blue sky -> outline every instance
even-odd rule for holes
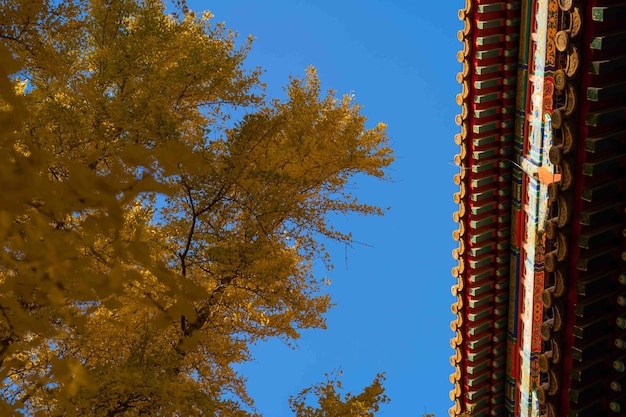
[[[453,119],[458,110],[454,97],[460,90],[454,76],[461,69],[455,57],[460,45],[455,37],[460,25],[456,11],[463,6],[461,1],[380,0],[217,0],[209,2],[196,0],[188,4],[196,11],[207,9],[243,38],[251,33],[256,39],[248,59],[249,67],[262,66],[266,71],[262,79],[268,85],[267,94],[280,97],[290,75],[301,76],[308,65],[314,65],[325,89],[334,89],[340,94],[353,92],[372,126],[381,121],[387,124],[397,159],[390,171],[393,182],[362,181],[357,186],[361,200],[392,208],[386,216],[378,218],[351,217],[336,220],[337,227],[353,232],[356,241],[367,243],[349,248],[330,246],[336,268],[329,272],[321,268],[317,272],[332,279],[330,293],[337,305],[328,315],[328,330],[304,331],[295,351],[275,340],[254,347],[255,361],[240,368],[248,377],[249,391],[256,401],[257,410],[267,417],[291,417],[286,400],[305,387],[322,380],[325,372],[342,369],[344,386],[354,393],[369,384],[377,372],[386,372],[386,389],[392,401],[381,410],[379,416],[410,417],[433,411],[439,417],[446,416],[451,403],[448,397],[451,349],[449,345],[453,278],[449,272],[455,263],[451,257],[454,203],[451,195],[457,190],[451,179],[457,170],[450,162],[457,150],[452,138],[458,130]]]

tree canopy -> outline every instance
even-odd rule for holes
[[[372,384],[364,389],[362,393],[355,395],[348,393],[343,396],[339,392],[342,388],[341,381],[337,378],[340,376],[340,372],[334,375],[326,374],[327,380],[312,387],[303,389],[297,396],[291,397],[289,401],[291,409],[297,417],[334,417],[373,416],[379,409],[381,404],[390,401],[384,393],[384,389],[382,385],[384,378],[381,374],[377,375]],[[317,406],[313,406],[309,397],[312,393],[317,400]],[[434,415],[427,415],[423,417],[434,417]]]
[[[385,169],[393,160],[384,123],[366,129],[366,119],[352,98],[322,91],[314,68],[287,83],[285,100],[266,98],[258,69],[247,69],[244,62],[252,41],[241,42],[222,24],[214,23],[210,13],[194,14],[182,1],[167,5],[157,0],[0,0],[0,234],[3,244],[0,261],[0,414],[44,416],[256,416],[242,376],[232,366],[250,360],[250,344],[275,336],[289,343],[298,339],[300,329],[325,327],[324,314],[332,303],[324,290],[325,280],[313,273],[313,260],[330,261],[323,244],[327,239],[349,243],[352,235],[330,225],[329,214],[383,214],[380,208],[360,202],[346,187],[360,174],[385,179]],[[341,398],[330,380],[291,400],[297,417],[353,415],[371,416],[385,399],[380,374],[362,394]],[[314,411],[305,400],[310,391],[326,402],[328,415]],[[244,109],[242,120],[229,121],[233,109]]]

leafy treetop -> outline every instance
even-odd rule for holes
[[[328,214],[383,214],[380,208],[359,202],[346,187],[358,173],[382,178],[393,159],[384,123],[367,130],[359,108],[351,98],[322,93],[314,68],[287,84],[285,100],[266,100],[257,70],[245,70],[244,63],[251,42],[237,46],[236,35],[212,21],[210,13],[196,14],[178,2],[170,14],[158,0],[0,1],[0,232],[3,244],[0,258],[0,415],[97,416],[179,415],[256,416],[242,376],[232,366],[250,359],[249,345],[274,336],[291,343],[299,337],[298,329],[322,327],[331,300],[321,291],[325,281],[313,274],[312,261],[318,257],[330,262],[322,244],[325,238],[350,243],[351,235],[334,229],[328,221]],[[340,415],[311,409],[301,401],[312,392],[321,398],[321,408],[372,415],[385,400],[381,375],[361,394],[340,399],[333,381],[304,392],[291,401],[297,416]],[[246,116],[227,129],[232,108],[246,108]]]

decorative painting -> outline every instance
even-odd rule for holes
[[[540,375],[536,359],[541,350],[542,342],[539,330],[543,317],[541,296],[544,286],[544,247],[542,241],[543,231],[548,209],[547,185],[539,182],[533,175],[539,167],[547,168],[549,172],[554,172],[554,168],[549,162],[548,151],[552,143],[550,116],[553,106],[554,86],[552,76],[555,66],[555,46],[553,41],[558,23],[558,7],[557,0],[536,0],[535,31],[531,79],[532,84],[529,99],[528,130],[525,137],[527,154],[521,160],[526,175],[526,180],[525,228],[523,284],[524,292],[521,296],[523,307],[521,313],[524,331],[519,340],[522,364],[520,372],[520,388],[518,410],[520,416],[529,417],[537,414],[537,407],[532,395],[539,383]]]

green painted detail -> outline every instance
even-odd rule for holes
[[[600,185],[592,187],[584,187],[582,191],[582,200],[589,202],[595,202],[600,200],[606,197],[614,194],[620,192],[620,183],[617,181],[607,183],[603,183]]]
[[[585,139],[585,150],[592,153],[599,152],[616,150],[622,145],[623,141],[626,136],[626,129],[618,132],[612,133],[608,135],[600,137],[590,137]]]
[[[471,208],[471,212],[473,215],[477,215],[485,213],[487,213],[496,209],[497,207],[497,203],[495,202],[490,202],[483,205],[473,205]]]
[[[492,176],[487,176],[489,177],[477,178],[479,179],[474,179],[471,181],[472,187],[476,188],[484,186],[492,183],[495,182],[495,178]]]
[[[507,327],[508,323],[508,319],[505,317],[502,318],[494,322],[494,327],[497,329],[502,329]]]
[[[602,49],[602,45],[603,37],[596,37],[592,39],[590,46],[591,49],[600,50]]]
[[[507,57],[512,57],[517,56],[519,51],[518,50],[517,48],[514,48],[510,49],[506,49],[504,52],[504,56]]]
[[[475,74],[480,75],[490,74],[495,73],[502,71],[502,65],[500,64],[494,64],[492,65],[480,66],[476,66],[475,69]]]
[[[509,281],[507,280],[502,280],[495,285],[495,289],[497,290],[501,290],[505,289],[509,287]]]
[[[474,247],[470,248],[470,256],[476,257],[491,252],[496,249],[496,245],[494,241],[485,245],[477,247]]]
[[[617,83],[601,87],[588,87],[587,92],[587,99],[590,101],[601,101],[613,98],[618,97],[624,96],[626,89],[626,81]]]
[[[517,81],[516,77],[507,77],[503,78],[503,84],[507,86],[511,86],[515,85]]]
[[[583,174],[587,176],[592,176],[606,174],[614,172],[619,172],[623,165],[624,155],[618,155],[616,156],[610,156],[594,162],[587,162],[583,163]]]
[[[626,106],[619,106],[594,112],[588,112],[585,122],[587,126],[599,127],[614,122],[623,120],[625,114]]]
[[[514,120],[509,118],[503,121],[502,122],[502,128],[503,130],[512,129],[514,126]],[[505,98],[504,96],[503,98]]]
[[[622,55],[622,56],[611,59],[604,60],[592,61],[589,70],[592,75],[602,75],[625,68],[626,66],[626,55]]]
[[[515,98],[516,94],[516,91],[514,90],[507,90],[509,91],[504,91],[502,94],[502,98],[505,99],[510,99]]]
[[[484,295],[484,296],[477,299],[469,300],[468,304],[470,308],[476,308],[487,305],[493,301],[493,296],[489,295]]]
[[[500,92],[494,92],[492,93],[480,95],[475,95],[474,98],[474,102],[477,103],[485,103],[491,101],[498,100],[502,97],[502,93]]]
[[[503,66],[504,71],[512,71],[516,69],[517,67],[517,63],[508,63]]]
[[[471,260],[470,259],[469,264],[472,269],[478,269],[482,267],[487,266],[492,264],[494,260],[494,256],[488,256],[477,260]]]
[[[471,401],[475,401],[476,399],[481,397],[485,395],[485,390],[487,386],[487,384],[480,389],[476,391],[467,391],[466,394],[467,399]]]
[[[506,5],[506,9],[509,10],[519,10],[521,6],[521,2],[519,1],[508,1]]]
[[[477,9],[479,14],[501,11],[505,10],[505,4],[506,3],[503,2],[499,3],[487,4],[479,5]]]
[[[603,267],[607,265],[613,261],[613,249],[609,249],[601,252],[578,258],[577,263],[577,269],[583,271],[590,271],[596,268]],[[582,316],[582,313],[579,315]]]
[[[474,82],[474,85],[475,89],[484,89],[494,87],[501,85],[502,81],[502,79],[498,77],[487,80],[479,80]]]
[[[622,205],[622,203],[618,203],[606,207],[604,206],[598,209],[592,210],[583,210],[580,214],[580,224],[587,226],[595,225],[607,219],[611,219],[616,218],[619,214],[619,209]]]
[[[475,406],[477,410],[481,410],[480,412],[476,412],[476,411],[472,413],[472,417],[487,417],[486,410],[484,410],[488,403],[488,396],[486,396],[473,403]]]
[[[497,303],[502,303],[508,301],[508,294],[502,294],[495,297],[496,304]]]
[[[535,2],[526,0],[522,2],[520,11],[522,19],[523,25],[520,29],[520,39],[519,43],[520,53],[519,59],[521,64],[522,63],[528,66],[530,54],[531,33],[534,27],[531,27],[531,22],[535,22],[531,17],[534,13]],[[525,106],[526,94],[526,88],[524,87],[523,93],[524,97],[522,102]],[[527,80],[525,76],[523,80]]]
[[[478,243],[483,242],[489,239],[493,239],[495,237],[496,233],[495,229],[491,229],[493,230],[486,231],[475,235],[471,235],[470,238],[470,242],[474,243]]]
[[[514,153],[514,149],[512,147],[509,147],[505,148],[500,148],[499,150],[499,154],[504,157],[508,157],[512,155]]]
[[[497,43],[503,42],[504,40],[504,35],[500,34],[495,34],[497,35],[493,35],[482,37],[477,37],[476,39],[476,43],[478,46],[482,46]]]
[[[500,355],[504,355],[506,352],[506,345],[502,346],[499,346],[494,348],[493,351],[493,355],[496,357]]]
[[[497,316],[507,315],[508,309],[506,306],[500,306],[502,307],[498,307],[494,310],[494,314]]]
[[[485,373],[475,378],[467,378],[467,385],[471,387],[478,385],[479,385],[489,379],[489,373]]]
[[[469,352],[467,353],[467,357],[469,361],[475,361],[477,360],[488,356],[490,352],[488,348],[484,349],[477,352]]]
[[[477,21],[476,25],[478,29],[490,29],[502,27],[504,22],[504,19],[493,19],[491,20],[481,21]]]
[[[475,148],[476,147],[480,147],[495,143],[499,140],[498,139],[497,135],[493,135],[485,137],[473,139],[472,142]]]
[[[600,22],[604,20],[604,12],[609,8],[607,7],[593,7],[592,10],[592,20],[596,21],[600,21]]]
[[[511,200],[509,199],[505,199],[505,200],[498,203],[498,209],[502,211],[508,211],[511,207]]]
[[[489,343],[492,339],[491,335],[489,334],[477,339],[468,341],[467,346],[471,349],[476,349],[480,347]]]
[[[488,322],[475,326],[469,326],[468,332],[471,336],[475,336],[479,334],[483,333],[491,328],[491,323],[487,321]],[[476,366],[469,366],[466,371],[470,374],[479,372],[485,369],[484,364],[486,363],[485,361],[480,364]],[[469,369],[474,367],[473,371]]]
[[[512,134],[508,134],[504,135],[501,135],[500,140],[501,143],[504,144],[510,144],[512,143],[514,139],[514,135]],[[502,167],[505,168],[507,167]]]
[[[505,188],[498,190],[498,195],[502,197],[505,197],[510,195],[511,194],[511,190],[508,186],[507,188]]]
[[[492,315],[492,312],[490,308],[487,308],[477,313],[469,313],[468,316],[469,321],[473,322],[481,320],[488,317]],[[489,290],[489,288],[487,285],[487,290]]]
[[[491,361],[482,361],[479,364],[470,366],[467,367],[467,373],[470,374],[475,374],[486,369],[491,365]],[[483,329],[488,329],[490,323],[486,323],[480,326]],[[471,331],[471,326],[470,328],[470,333]]]
[[[497,219],[498,223],[509,223],[510,221],[510,215],[508,214],[503,214],[497,217],[499,218]]]
[[[494,49],[481,51],[477,51],[476,54],[476,58],[479,59],[483,59],[494,58],[502,56],[505,52],[504,49],[500,48],[499,48]]]
[[[501,358],[494,360],[493,363],[492,362],[494,368],[500,368],[504,367],[506,363],[506,359],[505,357],[501,357]],[[496,323],[495,327],[499,329],[505,327],[506,325],[505,326],[497,327],[498,326]]]
[[[488,190],[481,192],[470,193],[470,197],[471,201],[478,202],[483,200],[493,198],[496,194],[496,190],[494,189],[490,189],[492,190]]]
[[[519,40],[519,34],[517,33],[513,33],[511,34],[507,34],[505,37],[505,41],[508,42],[515,42]]]
[[[492,374],[492,379],[495,380],[499,380],[504,378],[505,376],[505,370],[499,370],[493,373]]]
[[[480,164],[473,165],[471,169],[472,173],[479,173],[487,171],[489,171],[496,168],[497,166],[497,161],[489,161],[485,162],[481,162]]]
[[[474,257],[475,257],[486,254],[495,250],[496,246],[495,242],[491,242],[487,244],[479,247],[474,247],[470,248],[470,255]]]
[[[497,129],[501,126],[499,121],[494,121],[492,122],[478,125],[474,125],[473,128],[473,133],[477,134],[486,132]]]
[[[507,242],[501,242],[497,244],[497,249],[502,251],[507,250],[510,248],[510,244],[507,240]],[[507,284],[508,286],[508,281]]]
[[[497,257],[496,258],[496,263],[500,265],[508,263],[508,255],[501,255]]]
[[[507,277],[509,274],[508,266],[504,266],[499,268],[496,270],[496,276],[499,277]],[[508,236],[508,231],[507,231],[504,237]]]
[[[494,343],[499,343],[505,340],[506,338],[506,332],[504,332],[500,334],[496,334],[493,338]]]
[[[598,7],[592,7],[592,20],[602,22],[610,20],[623,19],[626,15],[626,4],[619,4],[621,5]]]
[[[498,181],[504,183],[508,183],[511,181],[512,177],[510,173],[506,173],[506,174],[501,175],[498,177]]]
[[[496,106],[494,107],[488,108],[486,109],[474,110],[474,117],[476,118],[480,118],[487,117],[499,114],[501,108]]]
[[[477,399],[478,398],[483,395],[485,395],[488,391],[488,385],[486,385],[481,388],[475,391],[468,391],[467,393],[467,397],[471,400]],[[480,370],[485,369],[482,365],[483,364],[479,364],[481,365],[468,367],[468,373],[472,374],[475,373]],[[470,368],[475,372],[470,372],[469,369]],[[487,364],[490,362],[485,362],[483,363]]]
[[[491,401],[491,402],[493,405],[497,405],[503,403],[504,401],[505,396],[503,395],[500,395],[496,396],[492,396]]]
[[[617,46],[622,45],[626,40],[626,32],[615,32],[602,36],[598,36],[592,39],[590,46],[591,49],[598,50],[608,49]]]
[[[490,271],[485,271],[483,272],[478,274],[472,273],[469,277],[469,281],[472,283],[476,283],[488,278],[492,277],[492,272]]]
[[[516,27],[520,25],[520,19],[518,18],[513,18],[509,19],[506,19],[506,26],[509,27]]]
[[[502,108],[502,114],[510,115],[514,114],[515,110],[515,107],[513,106],[507,106]],[[512,134],[511,137],[512,139]]]
[[[606,242],[610,242],[614,239],[616,234],[616,230],[613,225],[609,225],[599,229],[595,229],[591,232],[582,233],[579,237],[578,242],[578,247],[586,249],[594,249]]]
[[[604,290],[611,284],[612,278],[610,272],[606,272],[598,276],[593,277],[589,279],[578,279],[576,282],[576,294],[584,296],[590,296],[593,294],[597,294]],[[597,327],[596,323],[588,327]],[[581,336],[574,335],[578,337],[583,337]],[[582,334],[582,328],[581,331]]]
[[[498,148],[491,148],[493,149],[489,149],[480,151],[477,150],[472,152],[472,157],[473,159],[478,161],[492,157],[496,155],[497,155]],[[477,133],[479,132],[474,132]]]

